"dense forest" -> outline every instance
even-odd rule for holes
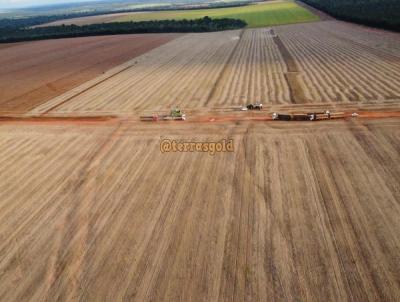
[[[60,38],[105,35],[143,33],[187,32],[205,32],[218,31],[242,28],[248,25],[243,20],[225,18],[221,19],[212,19],[208,17],[192,20],[168,20],[152,21],[130,22],[120,22],[95,24],[79,26],[75,25],[67,25],[31,28],[23,28],[19,29],[10,28],[0,29],[0,43]]]
[[[337,18],[362,24],[377,27],[398,31],[400,31],[400,0],[302,0],[302,1],[331,15]]]

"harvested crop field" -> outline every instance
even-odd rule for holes
[[[74,18],[66,19],[59,20],[36,26],[35,27],[57,26],[62,25],[70,25],[72,24],[82,26],[82,25],[95,24],[111,22],[115,21],[120,18],[131,15],[136,13],[115,13],[111,14],[97,15],[91,16]]]
[[[325,21],[320,23],[163,37],[171,41],[123,63],[84,83],[47,101],[43,98],[24,108],[25,114],[0,114],[0,300],[9,301],[226,301],[400,301],[400,186],[400,36],[335,21]],[[159,144],[166,139],[188,142],[212,142],[233,139],[233,152],[166,152]],[[322,112],[327,110],[340,117],[313,122],[272,121],[271,112],[293,113]],[[167,112],[177,104],[187,115],[187,121],[141,122],[139,116]],[[239,106],[258,101],[264,104],[263,111],[241,111]]]
[[[400,119],[373,120],[334,121],[316,125],[312,123],[228,123],[203,125],[178,123],[164,125],[115,120],[73,124],[29,122],[25,124],[3,123],[0,127],[1,163],[0,218],[0,298],[5,301],[82,300],[88,301],[109,300],[208,300],[263,301],[267,299],[290,301],[299,299],[321,301],[337,301],[398,300],[400,291],[398,253],[400,245],[399,167]],[[229,137],[234,140],[234,152],[211,155],[204,153],[160,153],[160,136],[165,138],[204,141],[214,141]]]
[[[81,84],[102,74],[106,71],[177,37],[177,34],[151,34],[147,35],[135,35],[113,36],[91,37],[42,41],[1,45],[0,50],[0,112],[23,113]]]
[[[144,21],[161,20],[167,20],[196,19],[208,16],[212,18],[231,18],[240,19],[246,22],[249,27],[259,27],[275,25],[318,21],[319,17],[311,12],[309,9],[304,8],[293,1],[281,0],[277,1],[270,1],[236,7],[193,9],[154,11],[146,11],[126,13],[119,13],[93,16],[59,20],[45,24],[39,25],[38,27],[63,25],[83,25],[110,22]]]
[[[278,35],[291,54],[298,65],[304,80],[305,90],[311,102],[343,102],[366,101],[393,99],[400,96],[400,38],[394,47],[389,47],[393,53],[386,51],[384,46],[377,46],[367,45],[364,40],[368,33],[358,28],[359,34],[349,37],[346,28],[353,29],[335,21],[317,23],[313,26],[303,25],[292,27],[283,26],[276,29]]]
[[[108,114],[141,112],[147,110],[161,110],[176,105],[189,109],[228,107],[258,101],[268,105],[285,104],[302,104],[391,103],[400,97],[400,40],[399,35],[380,35],[376,33],[376,45],[371,40],[372,33],[362,28],[335,21],[327,21],[311,24],[289,25],[271,28],[185,35],[138,58],[137,63],[104,81],[100,78],[85,84],[75,97],[76,92],[69,92],[34,109],[33,113],[38,114],[50,112],[60,114]],[[357,34],[350,38],[346,29]]]
[[[129,14],[116,19],[115,21],[138,21],[161,20],[176,19],[174,20],[185,19],[193,19],[202,18],[206,16],[213,18],[231,18],[243,20],[248,24],[248,27],[262,27],[276,25],[297,23],[318,21],[319,17],[307,9],[290,0],[281,0],[277,1],[268,1],[237,7],[216,8],[208,9],[180,10],[175,10],[152,12],[145,12]]]

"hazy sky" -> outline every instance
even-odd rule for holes
[[[38,5],[49,4],[68,3],[72,2],[76,2],[91,1],[89,0],[0,0],[0,9],[16,7],[33,6]]]

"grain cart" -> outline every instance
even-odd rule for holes
[[[143,121],[161,121],[180,120],[184,120],[186,119],[186,115],[179,109],[177,108],[173,108],[170,112],[171,113],[162,115],[155,114],[147,116],[140,116],[140,120]]]

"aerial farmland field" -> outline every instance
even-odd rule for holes
[[[283,24],[305,22],[315,21],[319,19],[317,16],[297,4],[293,1],[273,1],[271,2],[262,2],[257,4],[241,7],[226,8],[206,9],[197,10],[177,11],[142,13],[127,15],[121,17],[115,20],[118,21],[139,21],[152,20],[175,19],[193,19],[200,18],[207,16],[214,18],[235,18],[245,20],[249,27],[260,27]]]
[[[37,44],[30,42],[0,49],[2,64],[0,75],[14,68],[0,92],[0,301],[343,301],[400,301],[400,164],[400,34],[355,25],[331,19],[316,22],[208,33],[126,36],[128,48],[104,70],[51,97],[37,98],[26,107],[22,97],[11,111],[10,94],[24,92],[21,88],[15,89],[11,81],[31,68],[37,68],[35,79],[42,77],[44,82],[58,74],[60,65],[49,62],[48,57],[28,58],[10,50]],[[91,43],[92,55],[86,54],[87,39],[69,39],[86,59],[74,65],[75,51],[69,50],[63,55],[72,67],[102,61],[102,56],[94,51],[102,45],[97,36]],[[232,140],[232,149],[214,152],[164,149],[163,142],[214,144],[224,140]],[[272,112],[295,114],[327,111],[333,118],[314,121],[274,121]],[[141,117],[165,116],[176,105],[186,114],[186,120],[144,122]],[[55,49],[65,47],[65,40],[44,42],[55,54],[54,61],[60,58]],[[263,103],[262,111],[242,110],[242,104]],[[115,49],[123,46],[123,38],[117,35]],[[103,37],[106,49],[113,48],[107,37]],[[17,64],[14,57],[24,58]],[[73,74],[82,74],[83,68]]]
[[[0,102],[0,112],[17,113],[23,113],[81,84],[102,74],[110,69],[169,41],[177,37],[176,34],[142,35],[89,37],[43,41],[0,44]]]
[[[370,103],[391,104],[400,98],[400,68],[399,53],[395,47],[385,48],[384,44],[374,47],[366,44],[363,37],[371,34],[360,28],[347,26],[359,34],[350,39],[346,36],[346,27],[336,21],[327,21],[313,24],[287,25],[274,28],[251,29],[236,31],[185,35],[149,52],[145,55],[125,64],[121,68],[128,69],[111,77],[106,81],[100,78],[82,86],[82,93],[71,98],[78,90],[60,96],[33,109],[34,113],[52,112],[62,114],[98,113],[105,114],[142,112],[148,110],[165,110],[173,106],[180,106],[187,109],[229,107],[242,105],[250,101],[261,101],[266,105],[285,104],[325,104]],[[399,45],[390,35],[386,41]],[[376,32],[377,43],[380,43],[381,36]],[[96,89],[86,89],[91,85],[95,85]],[[330,31],[336,27],[335,35]],[[191,48],[196,43],[196,49]]]
[[[267,297],[279,300],[295,300],[300,296],[310,300],[387,300],[395,300],[398,295],[397,272],[399,196],[398,186],[399,166],[392,164],[399,160],[399,118],[383,120],[350,121],[334,121],[317,127],[308,124],[234,123],[200,124],[196,123],[164,125],[114,120],[103,122],[7,122],[0,127],[2,170],[0,175],[1,191],[0,297],[6,301],[43,300],[49,297],[55,300],[152,300],[263,300]],[[211,156],[206,153],[161,153],[159,149],[160,136],[178,139],[215,140],[228,137],[235,141],[235,152]]]
[[[107,22],[145,21],[151,20],[184,19],[196,19],[208,16],[214,18],[235,18],[245,20],[249,27],[260,27],[283,24],[318,21],[319,17],[291,0],[279,0],[275,1],[263,2],[251,5],[240,7],[235,7],[208,9],[175,10],[148,12],[140,12],[93,16],[70,19],[60,20],[49,23],[41,26],[59,25],[64,24],[75,24],[80,25]]]

